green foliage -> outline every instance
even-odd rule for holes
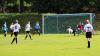
[[[3,11],[7,12],[7,10],[11,12],[8,13],[12,12],[16,12],[15,11],[14,9],[16,7],[18,9],[17,13],[18,12],[22,13],[28,11],[26,12],[30,12],[45,13],[49,13],[47,12],[54,13],[71,13],[86,12],[96,12],[100,11],[100,1],[98,0],[1,0],[0,3],[1,8],[4,8]],[[7,9],[9,8],[5,6],[8,6],[9,4],[13,4],[18,6],[19,7],[13,6],[11,7],[14,7],[14,8]],[[28,9],[31,9],[29,11],[25,9],[25,5]],[[13,11],[10,10],[12,9]]]
[[[40,27],[42,22],[41,15],[30,13],[23,14],[15,13],[15,14],[13,13],[9,14],[0,14],[0,29],[1,29],[4,22],[6,21],[8,26],[8,28],[13,21],[14,23],[16,19],[20,21],[19,22],[21,26],[21,32],[24,32],[24,28],[28,21],[32,22],[31,23],[32,29],[33,27],[33,26],[37,20],[38,21],[40,22]]]

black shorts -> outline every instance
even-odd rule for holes
[[[30,32],[31,31],[27,31],[25,32],[29,34]]]
[[[11,33],[13,33],[13,30],[11,30]]]
[[[86,32],[86,38],[92,38],[92,32]]]
[[[18,32],[14,32],[14,35],[17,36],[18,36]]]
[[[39,32],[39,29],[34,29],[34,32]]]

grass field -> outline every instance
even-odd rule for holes
[[[9,35],[5,38],[1,33],[0,38],[0,56],[99,56],[100,54],[100,35],[94,35],[92,39],[91,40],[91,47],[89,50],[87,47],[87,40],[84,35],[77,36],[73,37],[75,36],[71,36],[66,34],[54,34],[40,35],[42,36],[35,35],[31,38],[33,38],[33,40],[30,40],[29,38],[26,40],[24,40],[25,35],[23,34],[18,36],[18,43],[16,46],[15,42],[12,46],[10,43],[11,42],[13,38]]]

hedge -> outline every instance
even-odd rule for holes
[[[6,14],[0,14],[0,28],[1,30],[2,26],[6,20],[7,24],[8,28],[9,28],[11,23],[14,22],[15,22],[16,19],[19,20],[19,24],[21,25],[21,30],[20,31],[21,33],[25,32],[24,29],[25,26],[28,21],[32,22],[31,23],[31,25],[32,29],[36,21],[39,21],[40,22],[41,30],[42,28],[42,18],[40,14],[28,13],[22,13],[24,14],[16,13],[10,13]],[[0,32],[1,33],[2,33],[2,29]],[[11,30],[7,31],[10,32],[10,31]],[[32,30],[33,32],[33,29]]]

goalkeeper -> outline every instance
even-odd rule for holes
[[[33,36],[35,34],[39,34],[40,36],[40,26],[38,21],[37,21],[34,27],[34,29]]]

